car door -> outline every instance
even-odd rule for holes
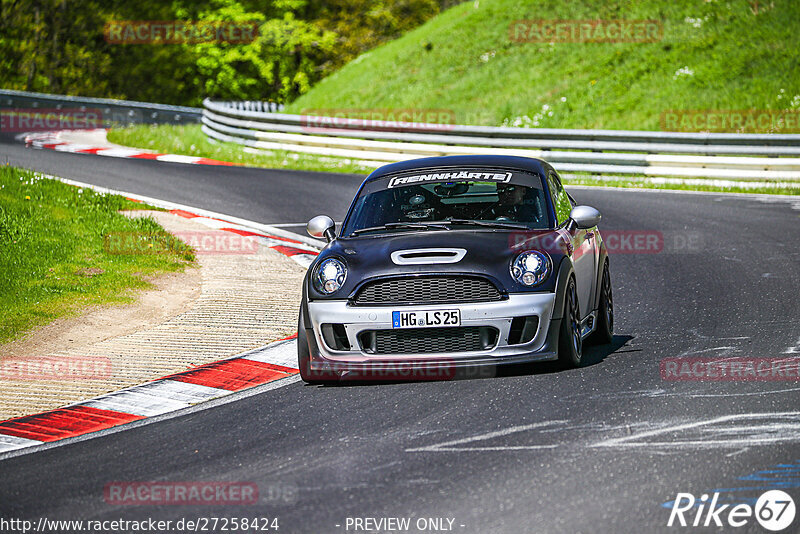
[[[593,309],[594,296],[596,281],[596,270],[597,254],[595,234],[596,236],[596,228],[588,229],[579,229],[573,224],[569,224],[569,215],[575,204],[564,189],[558,176],[552,169],[547,175],[558,225],[566,230],[569,234],[572,251],[572,257],[576,280],[576,286],[581,315],[584,319]]]

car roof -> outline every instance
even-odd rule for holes
[[[371,173],[365,180],[364,184],[393,174],[420,169],[447,168],[457,167],[470,168],[483,167],[513,169],[530,172],[544,177],[546,173],[546,163],[540,159],[514,156],[488,155],[462,155],[457,156],[447,156],[423,158],[403,161],[382,166]]]

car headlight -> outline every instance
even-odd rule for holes
[[[511,274],[514,279],[525,286],[534,286],[546,280],[550,273],[551,267],[551,262],[549,256],[542,252],[538,251],[527,251],[519,254],[512,262],[510,268]]]
[[[344,264],[339,260],[334,258],[330,258],[322,261],[316,268],[313,278],[315,288],[321,293],[328,295],[336,292],[343,286],[347,275],[347,270]]]

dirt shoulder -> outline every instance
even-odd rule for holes
[[[155,288],[137,293],[134,304],[91,309],[76,317],[61,319],[35,331],[24,338],[0,347],[0,420],[52,409],[108,392],[134,385],[195,366],[224,358],[292,334],[295,330],[303,268],[278,252],[259,246],[235,253],[225,250],[211,250],[197,255],[197,267],[188,268],[182,273],[170,273],[151,280]],[[166,212],[131,212],[132,216],[153,216],[166,230],[179,235],[201,236],[218,243],[230,238],[230,233],[211,229],[196,222]],[[72,364],[70,372],[60,373],[57,364]]]
[[[106,307],[90,307],[76,317],[58,319],[49,324],[39,328],[19,340],[0,346],[0,352],[4,359],[29,356],[33,354],[45,354],[63,349],[79,349],[104,340],[124,335],[159,324],[189,309],[201,292],[201,278],[199,269],[191,267],[180,273],[167,273],[147,280],[155,287],[151,289],[135,293],[136,303]]]

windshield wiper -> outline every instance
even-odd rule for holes
[[[530,227],[524,224],[499,221],[485,221],[469,219],[452,218],[447,220],[446,222],[454,224],[472,225],[485,227],[530,230]]]
[[[387,223],[384,225],[354,230],[350,235],[356,235],[367,232],[389,229],[429,229],[433,228],[446,230],[450,228],[447,225],[448,221],[441,222],[434,222],[430,223],[416,222],[395,222]]]

